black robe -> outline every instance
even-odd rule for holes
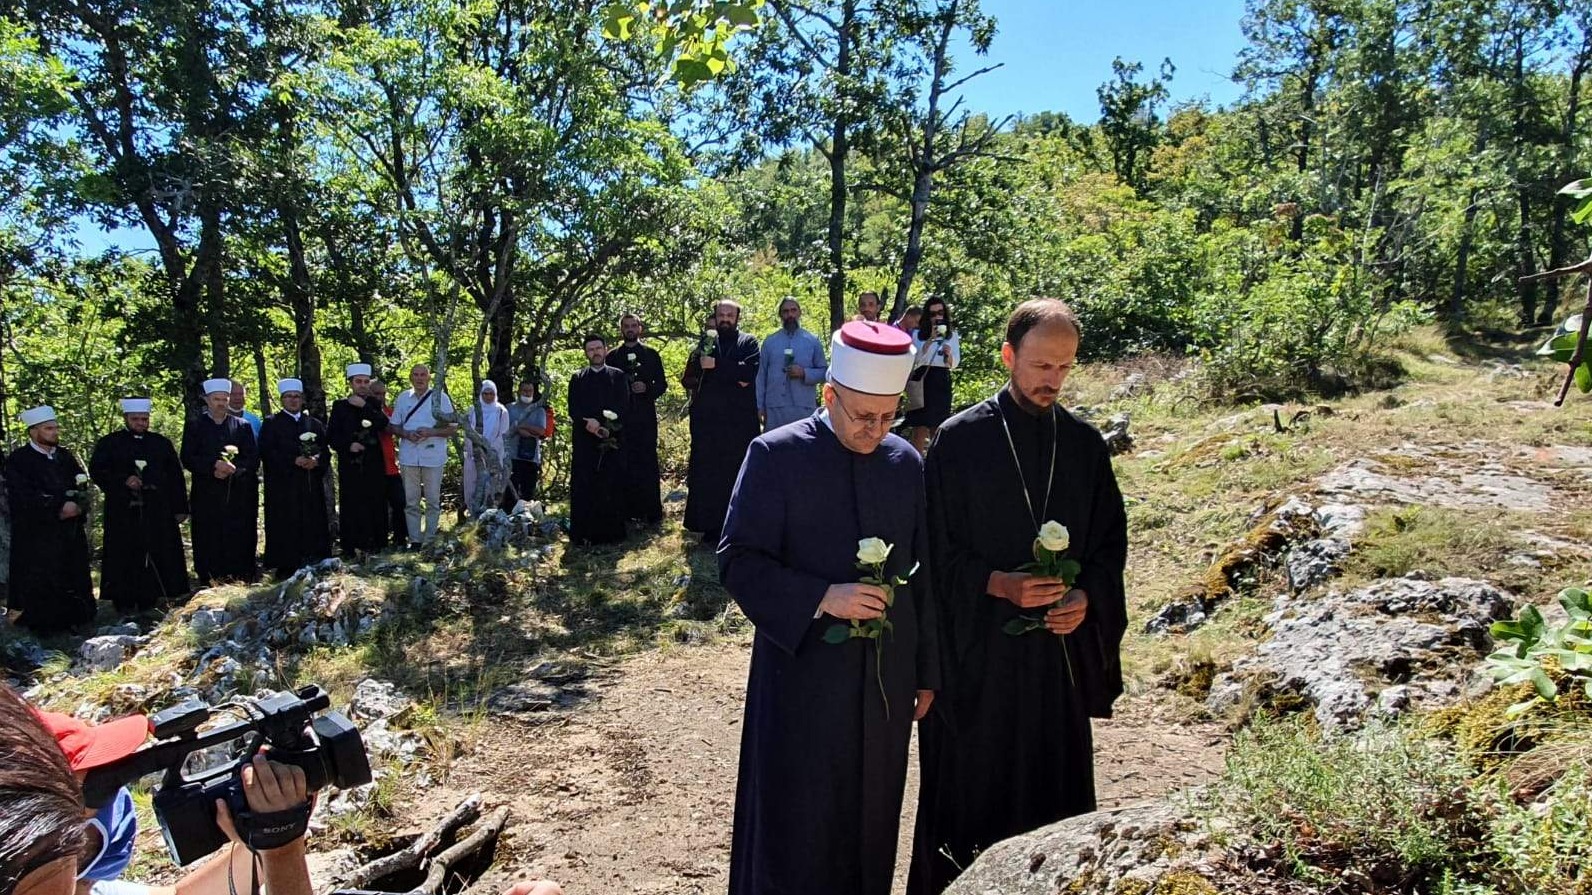
[[[941,427],[927,455],[926,478],[946,688],[919,729],[922,777],[909,894],[937,895],[983,850],[1002,840],[1095,808],[1091,717],[1107,717],[1122,688],[1119,647],[1127,626],[1123,577],[1127,546],[1126,515],[1108,452],[1097,431],[1063,410],[1036,418],[1021,412],[1005,391],[962,412]],[[1013,572],[1030,560],[1037,532],[1028,503],[1043,521],[1053,519],[1068,527],[1071,544],[1066,554],[1083,567],[1074,585],[1088,593],[1089,606],[1080,627],[1063,639],[1042,630],[1012,636],[1001,629],[1021,611],[1009,602],[985,593],[991,571]],[[1054,431],[1054,483],[1045,509]],[[1029,501],[1012,458],[1014,448],[1022,463]],[[1000,419],[1008,419],[1013,440],[1009,444]]]
[[[27,443],[10,454],[4,471],[12,523],[8,609],[23,613],[17,623],[44,635],[93,621],[95,610],[86,533],[87,501],[74,500],[83,512],[68,520],[59,519],[60,510],[71,499],[67,493],[82,490],[75,478],[84,471],[76,458],[65,447],[57,447],[53,460]]]
[[[730,895],[887,895],[891,890],[916,691],[939,689],[939,657],[934,604],[929,591],[929,538],[920,458],[906,441],[889,435],[872,455],[848,451],[817,416],[778,429],[752,441],[733,493],[719,551],[720,579],[756,627],[740,752],[729,885]],[[882,665],[872,639],[854,638],[836,645],[823,640],[830,627],[849,624],[828,615],[814,616],[830,584],[854,582],[868,574],[857,566],[858,541],[873,536],[893,545],[886,574],[903,577],[920,564],[887,612],[894,631],[884,635]]]
[[[190,418],[184,431],[181,453],[182,464],[191,473],[190,506],[195,577],[206,586],[229,580],[251,582],[255,579],[258,535],[258,451],[253,429],[247,420],[229,415],[219,424],[204,412]],[[217,479],[214,474],[215,463],[222,458],[225,445],[237,446],[236,472],[227,479]]]
[[[346,397],[333,403],[327,433],[329,444],[337,453],[341,550],[346,556],[358,551],[374,552],[386,548],[389,531],[387,482],[384,456],[379,437],[390,423],[379,402],[366,398],[364,407],[355,407]],[[363,451],[353,453],[350,449],[355,442],[363,444]],[[370,426],[361,425],[368,419]]]
[[[750,442],[760,434],[755,387],[759,365],[759,344],[750,334],[718,335],[715,351],[715,369],[705,370],[700,367],[701,349],[693,350],[681,382],[691,395],[690,426],[691,441],[687,485],[689,489],[683,527],[715,540],[723,525],[733,486]]]
[[[264,562],[280,577],[286,577],[302,567],[319,561],[332,555],[327,513],[326,476],[331,464],[331,453],[325,425],[305,411],[296,420],[287,411],[280,411],[263,422],[260,437],[261,464],[264,472],[265,547]],[[308,454],[319,462],[315,468],[306,470],[297,466],[295,461]],[[316,437],[307,452],[301,435],[312,432]]]
[[[625,458],[623,448],[603,451],[600,439],[586,430],[585,420],[589,418],[606,427],[609,423],[602,413],[607,410],[619,415],[620,428],[615,439],[622,445],[631,435],[627,410],[629,403],[628,382],[624,373],[612,367],[592,368],[588,366],[573,375],[569,386],[567,407],[572,435],[570,501],[570,538],[574,544],[597,544],[621,541],[625,536]]]
[[[178,517],[189,513],[186,483],[176,449],[166,437],[150,432],[138,435],[125,428],[102,437],[92,453],[89,472],[104,498],[100,596],[124,612],[147,609],[185,597],[191,591]],[[139,476],[143,487],[135,492],[127,486],[128,477]],[[146,464],[141,472],[137,465],[138,460]]]
[[[659,428],[656,401],[668,389],[661,358],[657,351],[639,342],[636,346],[618,345],[608,356],[608,365],[623,370],[629,382],[644,382],[647,388],[643,393],[629,392],[624,434],[621,449],[624,455],[625,483],[625,517],[649,523],[661,521],[663,514],[661,496],[661,476],[658,452]],[[637,359],[632,363],[629,359],[630,354]]]

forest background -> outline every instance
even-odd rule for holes
[[[742,300],[753,333],[773,330],[779,298],[802,298],[808,327],[822,334],[849,313],[860,290],[877,289],[893,313],[932,294],[948,298],[965,342],[958,400],[978,398],[997,381],[1002,320],[1015,302],[1038,293],[1069,299],[1084,319],[1088,359],[1161,351],[1200,355],[1203,391],[1216,401],[1342,392],[1398,375],[1377,353],[1379,339],[1428,318],[1459,332],[1557,323],[1562,285],[1521,279],[1586,256],[1585,240],[1556,191],[1590,167],[1582,101],[1592,57],[1592,3],[1512,0],[1249,0],[1232,74],[1240,100],[1170,102],[1176,60],[1117,60],[1098,90],[1099,119],[1088,123],[1057,112],[994,119],[961,99],[968,84],[1001,62],[999,23],[977,0],[692,0],[633,4],[570,0],[0,0],[0,426],[14,444],[18,409],[50,401],[66,421],[69,443],[85,446],[116,423],[113,399],[138,392],[157,398],[156,427],[174,435],[207,375],[242,377],[258,410],[270,410],[276,377],[301,376],[318,411],[340,393],[343,364],[362,359],[403,388],[408,365],[447,351],[455,400],[491,377],[506,391],[526,375],[546,375],[558,403],[586,331],[613,335],[622,310],[641,314],[675,376],[717,297]],[[78,238],[85,224],[137,235],[139,246],[86,250]]]

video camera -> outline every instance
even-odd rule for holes
[[[109,800],[118,789],[148,774],[165,771],[152,800],[170,855],[180,865],[187,865],[217,850],[228,840],[216,824],[215,800],[225,800],[240,836],[254,849],[277,848],[305,835],[310,808],[259,816],[249,811],[243,791],[241,772],[262,746],[269,746],[269,759],[303,769],[310,793],[331,785],[347,789],[371,782],[372,774],[359,732],[343,714],[327,711],[331,700],[323,689],[312,685],[296,693],[278,692],[260,698],[237,700],[213,707],[195,698],[150,716],[150,733],[157,741],[118,761],[89,771],[82,788],[86,805],[98,806]],[[201,733],[197,732],[216,710],[236,713],[240,719]]]

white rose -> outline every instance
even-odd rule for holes
[[[372,426],[372,422],[368,419],[361,419],[361,428],[369,428]]]
[[[1042,547],[1050,552],[1059,554],[1065,551],[1070,543],[1070,535],[1066,527],[1055,521],[1051,520],[1044,523],[1040,529],[1038,539]]]
[[[75,480],[76,484],[80,486],[85,485],[89,482],[90,479],[88,475],[80,473],[76,475]]]
[[[618,417],[617,413],[613,411],[604,409],[602,412],[604,418],[610,421],[617,421]]]
[[[861,563],[869,565],[880,565],[886,561],[893,547],[878,538],[866,538],[858,541],[857,560]]]
[[[239,451],[237,446],[228,444],[224,448],[224,453],[228,456],[235,456]]]
[[[299,440],[306,443],[314,441],[316,438],[316,433],[312,432],[306,432],[299,435]]]
[[[634,363],[637,358],[636,354],[632,353],[627,353],[626,357],[630,363]]]
[[[139,471],[140,473],[144,471],[147,466],[147,461],[143,460],[135,460],[135,466]]]

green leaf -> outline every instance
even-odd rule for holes
[[[1081,565],[1078,561],[1071,559],[1060,559],[1056,565],[1056,576],[1064,580],[1070,585],[1076,581],[1081,571]]]
[[[1587,361],[1583,361],[1575,370],[1574,377],[1575,383],[1580,392],[1584,394],[1592,391],[1592,370]]]
[[[825,642],[831,644],[841,644],[850,640],[852,636],[852,629],[849,625],[843,624],[836,624],[829,627],[823,636]]]
[[[1592,592],[1582,588],[1569,588],[1562,591],[1559,595],[1559,602],[1573,618],[1587,618],[1592,617]]]
[[[1556,698],[1558,690],[1556,685],[1540,666],[1532,670],[1529,679],[1540,697],[1550,701]]]
[[[725,17],[730,24],[738,28],[755,28],[759,21],[758,17],[749,5],[731,4],[724,12]]]
[[[1592,216],[1592,198],[1586,198],[1581,200],[1577,206],[1572,210],[1570,216],[1574,222],[1579,224],[1584,223]]]
[[[1004,625],[1002,629],[1005,634],[1015,636],[1024,634],[1033,629],[1032,623],[1021,617],[1017,617],[1010,620]]]
[[[1592,196],[1592,180],[1586,179],[1578,179],[1567,184],[1558,191],[1557,195],[1569,196],[1579,199]]]

